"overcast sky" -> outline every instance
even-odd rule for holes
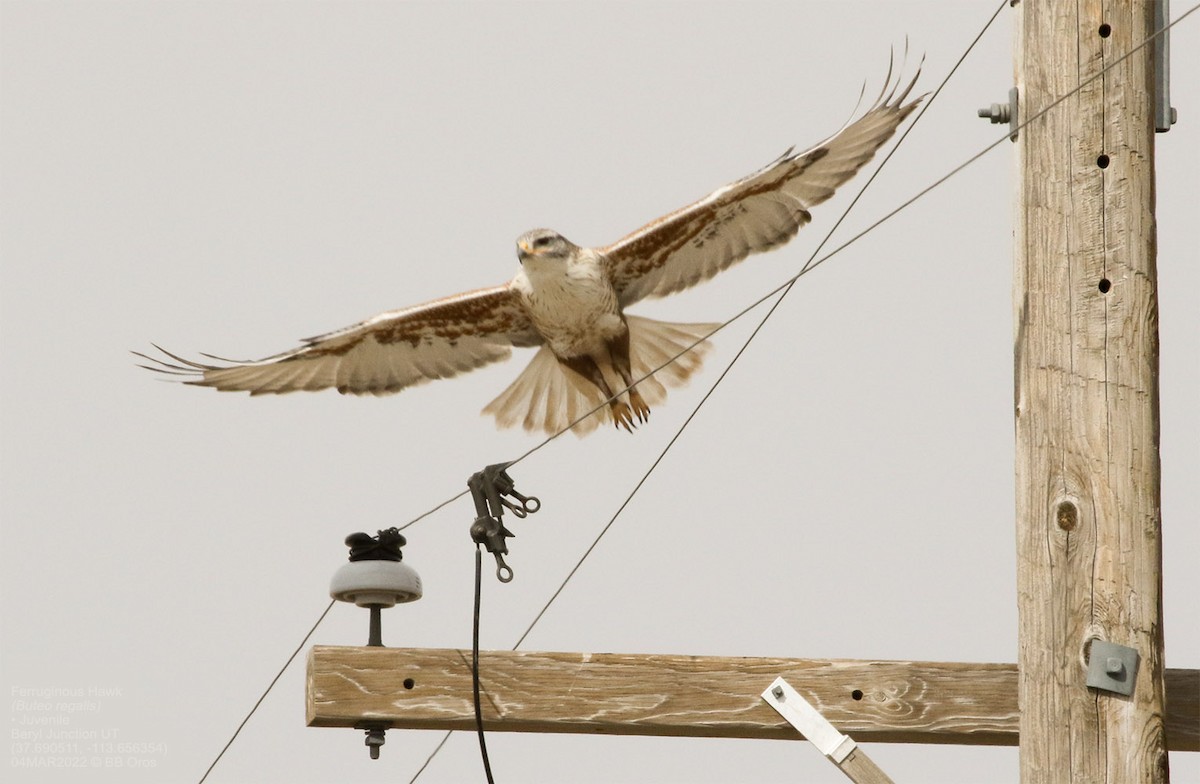
[[[156,343],[188,355],[264,356],[375,313],[506,280],[515,272],[514,237],[545,225],[584,245],[603,244],[841,126],[862,89],[879,90],[892,46],[927,54],[920,87],[933,90],[995,8],[995,2],[596,3],[6,2],[1,6],[0,431],[4,682],[14,729],[41,715],[142,746],[127,754],[78,750],[85,768],[13,769],[14,782],[195,782],[326,605],[328,579],[345,558],[344,535],[402,524],[460,491],[471,472],[522,453],[538,441],[524,432],[498,432],[478,411],[513,379],[529,356],[380,400],[316,393],[257,399],[158,382],[127,353]],[[524,650],[1014,662],[1017,654],[1013,477],[1011,247],[1014,151],[1007,143],[802,279],[525,642]],[[1200,158],[1200,14],[1174,33],[1172,87],[1180,124],[1157,140],[1166,664],[1199,667],[1200,319],[1195,233]],[[636,432],[561,438],[512,469],[519,490],[542,498],[543,512],[512,523],[512,584],[484,583],[483,647],[510,648],[746,339],[761,309],[723,330],[703,372]],[[491,734],[488,741],[497,782],[751,782],[844,780],[811,746],[784,742]],[[305,728],[303,659],[287,672],[210,777],[211,782],[408,782],[441,733],[392,730],[380,761],[369,761],[359,731]],[[1012,82],[1010,12],[1007,8],[834,238],[836,246],[1003,134],[974,115],[978,107],[1005,99]],[[406,559],[425,579],[425,600],[384,613],[385,644],[469,648],[473,555],[470,500],[458,500],[410,529]],[[864,180],[862,176],[824,206],[794,242],[682,295],[638,305],[633,312],[675,321],[724,321],[800,269]],[[868,753],[898,782],[1016,781],[1016,748],[871,745]],[[475,738],[457,734],[419,780],[426,784],[483,780]],[[365,643],[367,613],[337,605],[309,644]],[[73,714],[16,702],[21,693],[98,690]],[[1172,754],[1174,781],[1200,782],[1200,755]],[[73,757],[75,750],[41,750],[38,759]],[[103,768],[106,756],[147,768]]]

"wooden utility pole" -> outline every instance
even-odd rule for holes
[[[1161,598],[1160,479],[1159,436],[1152,46],[1147,45],[1020,132],[1017,147],[1019,178],[1015,234],[1016,462],[1019,634],[1021,782],[1166,782],[1168,777]],[[1022,122],[1153,35],[1153,4],[1148,0],[1022,0],[1017,7],[1016,68]],[[1085,685],[1092,643],[1097,639],[1131,647],[1140,655],[1130,697]]]

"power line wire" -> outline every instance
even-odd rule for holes
[[[699,402],[614,514],[597,535],[551,597],[543,606],[512,648],[517,649],[531,632],[630,502],[746,349],[799,278],[826,261],[973,163],[1009,138],[1007,134],[991,144],[815,262],[816,255],[895,152],[947,82],[1008,2],[1004,0],[955,64],[926,104],[849,205],[799,273],[754,302],[715,329],[705,339],[744,315],[777,293],[781,294],[727,366]],[[1145,46],[1200,7],[1199,3],[1105,68],[1018,125],[1014,132],[1018,132],[1113,67]],[[441,750],[453,731],[449,731],[408,783],[413,784]],[[517,462],[531,454],[566,430],[547,439],[520,457]],[[694,344],[682,351],[680,355],[693,348]]]
[[[213,760],[197,783],[202,784],[235,740],[259,707],[293,661],[300,652],[334,605],[335,600],[331,599],[329,603],[296,648],[292,653],[244,718],[235,730],[225,745]]]
[[[1003,0],[936,89],[908,127],[861,188],[823,239],[799,273],[733,318],[739,318],[777,292],[781,292],[724,369],[703,396],[607,523],[602,529],[514,646],[518,648],[558,596],[634,497],[734,366],[801,277],[830,256],[822,257],[821,262],[813,263],[821,249],[841,224],[931,105],[968,55],[1007,4],[1008,0]],[[864,231],[829,255],[836,253],[863,235]],[[734,320],[730,318],[722,327]]]
[[[633,387],[661,370],[731,324],[737,321],[777,294],[788,291],[798,279],[835,256],[937,188],[1032,123],[1150,43],[1200,8],[1197,4],[1101,70],[1058,98],[993,142],[869,225],[833,250],[814,261],[815,253],[800,271],[747,305],[712,330],[611,396],[574,420],[563,429],[547,437],[507,464],[515,465],[538,451]],[[899,137],[896,145],[882,161],[863,188],[868,186],[920,118],[944,85],[944,80],[903,134]],[[467,494],[463,491],[399,527],[402,530]],[[1004,1],[951,70],[951,75],[1009,0]],[[817,248],[823,247],[833,233],[832,228]],[[853,207],[862,194],[861,189],[846,211]],[[845,211],[835,224],[834,229],[841,223],[845,215]]]
[[[519,648],[594,550],[663,459],[751,343],[799,278],[850,243],[845,244],[814,264],[817,255],[889,161],[971,51],[993,23],[1008,0],[1003,0],[996,10],[977,34],[913,120],[821,241],[799,273],[784,284],[717,327],[705,339],[748,312],[778,291],[783,291],[726,367],[704,395],[581,556],[512,647],[513,651]],[[453,731],[446,733],[407,784],[414,784],[420,776],[445,745]],[[570,428],[570,424],[566,429],[546,439],[513,462],[519,462]],[[646,375],[653,374],[692,348],[694,344]],[[856,236],[851,242],[863,236],[864,232]]]
[[[513,647],[519,647],[612,525],[717,387],[797,280],[887,221],[1003,143],[1013,133],[1017,133],[1152,42],[1200,9],[1200,3],[1190,8],[1117,59],[1019,124],[1007,134],[995,141],[819,259],[812,261],[845,217],[893,154],[965,58],[1009,1],[1004,0],[962,55],[922,109],[823,240],[800,272],[745,307],[708,334],[634,382],[634,386],[777,294],[781,295],[656,459],[535,618]],[[268,686],[197,783],[202,784],[334,605],[332,600]],[[560,431],[548,437],[508,464],[513,465],[530,456],[607,403],[605,401]],[[402,531],[467,494],[465,489],[398,527]],[[445,745],[453,732],[449,730],[408,783],[413,784]],[[611,400],[624,393],[627,388],[616,393]]]
[[[980,30],[930,97],[868,179],[817,246],[800,272],[742,309],[700,338],[635,380],[574,420],[561,430],[548,436],[510,462],[509,466],[516,465],[568,431],[573,427],[604,407],[641,382],[658,372],[751,311],[782,290],[785,296],[799,278],[858,239],[867,232],[894,215],[899,209],[892,212],[860,234],[814,263],[817,255],[844,221],[846,217],[894,154],[965,59],[1006,5],[1008,0],[1004,0]],[[463,490],[454,497],[443,502],[401,526],[401,531],[466,494]],[[900,210],[925,194],[931,187],[904,204]],[[973,162],[974,157],[960,169]],[[995,145],[984,150],[990,151]],[[958,172],[957,168],[951,175]]]
[[[427,757],[421,766],[410,779],[408,784],[414,784],[445,745],[454,731],[450,730],[445,732],[441,740]]]

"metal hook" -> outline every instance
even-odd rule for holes
[[[534,497],[526,497],[514,491],[509,491],[508,495],[515,497],[520,501],[519,505],[503,497],[500,498],[500,502],[516,516],[523,519],[530,513],[536,513],[540,508],[540,502],[538,498]]]
[[[513,571],[505,562],[501,553],[493,553],[497,564],[496,576],[499,581],[503,583],[511,582],[513,578]]]
[[[525,496],[512,489],[509,494],[521,501],[521,507],[526,514],[535,513],[540,510],[540,501],[537,497],[529,496]]]

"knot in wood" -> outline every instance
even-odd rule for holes
[[[1077,527],[1079,514],[1077,506],[1070,501],[1063,501],[1058,504],[1056,512],[1056,522],[1059,528],[1068,532],[1072,531]]]

